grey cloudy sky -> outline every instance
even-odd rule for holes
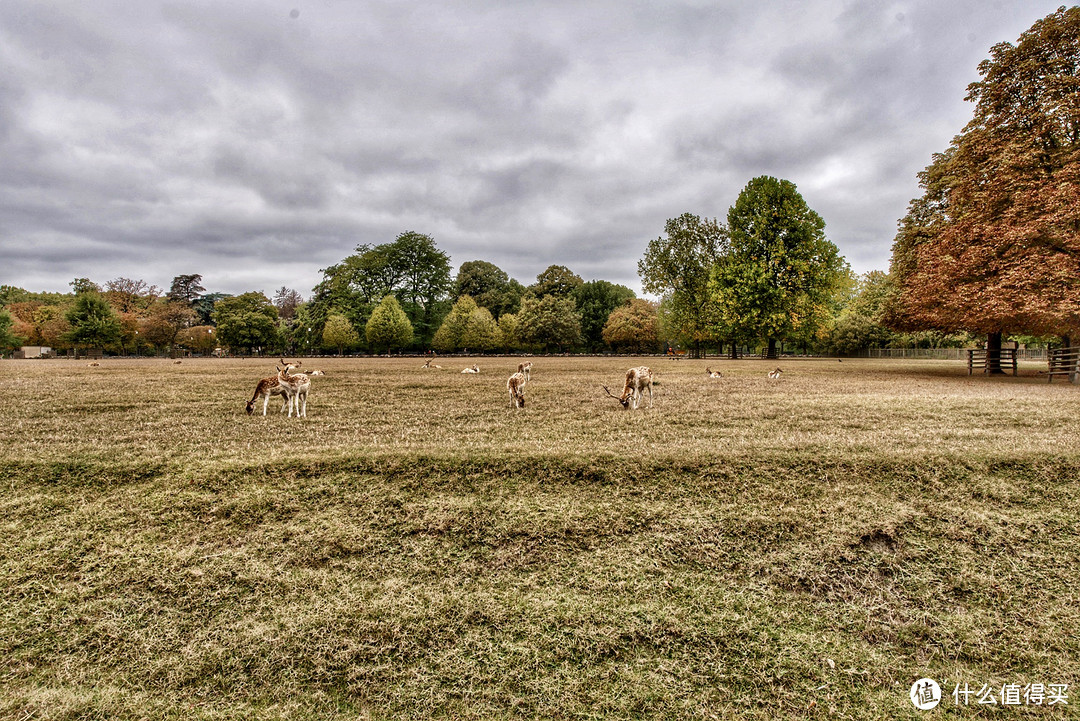
[[[359,243],[387,243],[406,230],[430,234],[456,267],[475,258],[493,262],[527,285],[549,264],[564,264],[587,280],[604,279],[640,288],[635,266],[648,241],[661,235],[665,220],[686,212],[722,218],[751,177],[770,175],[791,180],[827,224],[827,234],[857,272],[887,268],[896,223],[918,191],[916,176],[972,116],[964,95],[992,44],[1015,39],[1061,2],[972,0],[523,1],[176,0],[2,0],[0,12],[0,284],[65,293],[74,277],[140,279],[167,289],[174,275],[200,273],[207,291],[233,293],[291,287],[308,296],[324,268],[351,254]]]

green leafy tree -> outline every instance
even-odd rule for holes
[[[665,235],[649,242],[644,256],[638,263],[638,272],[645,292],[664,298],[666,325],[676,334],[680,341],[694,348],[694,355],[700,355],[704,342],[715,340],[715,326],[710,316],[708,287],[711,269],[727,248],[727,229],[715,220],[703,219],[689,212],[665,222]]]
[[[387,355],[394,349],[406,347],[413,341],[413,327],[408,317],[402,309],[396,297],[392,295],[387,295],[371,314],[366,326],[366,335],[368,343],[375,349],[387,348]]]
[[[518,319],[516,313],[505,313],[498,318],[497,325],[497,333],[498,345],[503,351],[508,353],[519,348],[521,343]]]
[[[845,265],[835,245],[825,237],[825,221],[809,207],[790,181],[762,176],[750,181],[728,213],[730,248],[714,269],[708,287],[712,304],[711,311],[720,333],[737,338],[757,337],[768,339],[768,356],[775,357],[777,340],[815,334],[828,321],[830,305],[840,285]]]
[[[614,349],[632,352],[641,352],[656,348],[659,342],[659,320],[657,304],[649,301],[635,298],[616,309],[611,313],[602,331],[603,341]]]
[[[98,292],[86,292],[77,296],[74,304],[66,315],[71,328],[65,340],[77,346],[103,348],[119,340],[120,332],[120,322],[116,312]]]
[[[76,278],[68,284],[72,287],[73,292],[76,296],[81,295],[95,293],[100,293],[102,288],[87,278]]]
[[[195,312],[196,316],[195,322],[202,325],[212,325],[213,311],[217,302],[231,296],[228,294],[215,292],[203,294],[194,300],[190,305],[191,309]],[[176,301],[182,303],[184,301]]]
[[[925,194],[911,203],[894,242],[891,270],[893,289],[886,318],[891,327],[904,331],[927,329],[985,334],[992,372],[999,372],[1001,338],[1012,332],[1066,336],[1080,332],[1080,92],[1080,7],[1061,8],[1024,32],[1016,44],[1000,43],[991,48],[990,57],[979,65],[980,81],[970,84],[966,99],[975,103],[974,116],[946,152],[937,155],[919,177]]]
[[[463,263],[459,269],[453,290],[453,297],[458,298],[466,295],[475,299],[478,305],[488,309],[497,320],[505,313],[516,313],[520,305],[520,301],[525,289],[518,281],[511,278],[497,266],[489,262],[477,260]]]
[[[437,351],[447,353],[456,351],[469,347],[465,341],[466,330],[470,319],[479,308],[475,300],[470,296],[462,296],[456,301],[433,338],[432,345]]]
[[[582,341],[593,350],[599,349],[604,344],[603,331],[611,313],[635,297],[634,291],[630,288],[603,280],[595,280],[584,283],[573,290],[572,295],[581,318]]]
[[[177,344],[195,353],[209,355],[214,351],[218,344],[218,340],[214,327],[205,325],[187,327],[179,332],[176,340]]]
[[[550,294],[540,298],[528,294],[522,300],[520,310],[517,315],[519,335],[523,342],[545,348],[557,347],[561,351],[580,342],[581,333],[581,321],[572,297]]]
[[[323,319],[333,310],[344,313],[355,327],[365,327],[374,307],[388,294],[395,294],[416,332],[415,338],[418,344],[427,345],[448,309],[447,294],[452,284],[449,257],[437,248],[430,236],[406,231],[391,243],[374,246],[365,244],[357,247],[357,253],[346,258],[340,263],[322,270],[323,280],[316,286],[311,303],[313,317]]]
[[[0,348],[8,350],[19,347],[25,343],[24,339],[13,331],[14,321],[12,316],[6,309],[0,308]]]
[[[322,331],[322,346],[336,349],[339,355],[343,355],[345,350],[355,348],[360,342],[360,335],[344,315],[339,313],[331,313],[327,318]]]
[[[543,298],[549,295],[554,295],[560,297],[571,297],[575,290],[583,284],[583,279],[565,266],[559,265],[551,265],[537,276],[537,282],[528,288],[536,297]]]
[[[272,348],[278,343],[277,310],[266,296],[259,292],[249,292],[240,295],[222,299],[215,304],[212,316],[220,343],[233,349],[241,348],[251,350]]]

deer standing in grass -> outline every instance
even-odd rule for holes
[[[519,364],[517,372],[523,375],[526,382],[531,381],[531,373],[532,363],[533,362],[530,361]]]
[[[526,376],[521,372],[516,372],[508,378],[507,387],[509,393],[511,408],[524,409],[525,405],[524,389],[526,384]]]
[[[288,399],[289,410],[288,414],[291,418],[295,407],[297,417],[306,417],[306,402],[311,383],[308,376],[302,373],[290,375],[290,371],[294,370],[298,364],[287,363],[284,367],[278,367],[278,381]]]
[[[291,414],[291,397],[289,393],[290,387],[282,384],[280,380],[280,368],[279,375],[266,377],[258,381],[253,395],[246,405],[246,410],[249,415],[253,414],[258,399],[263,397],[263,415],[266,415],[269,401],[272,396],[284,396],[280,412],[285,413],[288,406]],[[302,362],[298,360],[295,364],[280,360],[286,367],[286,374],[300,366]]]
[[[654,381],[653,373],[650,368],[643,366],[632,368],[627,371],[624,388],[621,396],[615,396],[606,386],[602,386],[609,396],[618,400],[624,409],[638,408],[646,390],[649,395],[649,408],[653,406],[653,392],[652,388]]]

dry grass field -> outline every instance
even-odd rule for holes
[[[954,685],[1069,684],[1069,706],[1025,703],[996,710],[1006,718],[1065,718],[1080,708],[1080,594],[1074,581],[1080,564],[1080,388],[1039,378],[1033,365],[1019,378],[967,377],[960,362],[784,360],[779,381],[761,361],[536,357],[525,411],[511,411],[504,383],[518,358],[438,359],[445,371],[421,370],[422,359],[305,359],[303,370],[317,369],[305,419],[284,417],[273,399],[266,418],[243,411],[259,377],[274,374],[274,359],[106,359],[96,367],[69,361],[0,361],[5,388],[0,448],[0,719],[772,718],[921,718],[907,697],[913,680],[936,678],[947,694],[938,710],[968,718],[990,713],[975,697],[957,708]],[[658,373],[654,407],[626,413],[600,386],[619,390],[626,368],[644,362]],[[476,360],[480,375],[459,374]],[[707,379],[706,364],[725,376]]]

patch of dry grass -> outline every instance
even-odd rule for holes
[[[1037,378],[966,378],[959,363],[785,361],[782,380],[770,381],[761,362],[708,361],[726,377],[706,379],[703,362],[655,360],[659,382],[654,409],[626,413],[602,393],[640,359],[537,359],[524,413],[511,411],[504,384],[517,359],[481,359],[481,375],[420,370],[418,359],[311,360],[328,374],[313,380],[308,419],[245,415],[242,405],[271,364],[247,360],[108,360],[96,368],[61,361],[0,363],[17,394],[0,435],[0,717],[28,718],[916,718],[906,690],[918,676],[968,684],[1073,683],[1080,653],[1080,604],[1070,579],[1080,560],[1076,387]],[[1018,718],[1064,715],[1021,706],[1006,712]]]

